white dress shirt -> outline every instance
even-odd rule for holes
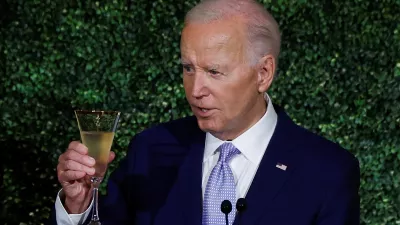
[[[276,126],[277,120],[277,115],[270,99],[268,95],[265,96],[268,103],[267,110],[263,117],[254,125],[238,137],[230,142],[241,152],[241,154],[234,156],[229,163],[234,176],[236,187],[237,198],[243,198],[245,197],[255,175],[259,165],[269,143]],[[203,164],[203,174],[202,185],[203,195],[204,197],[205,188],[207,184],[208,178],[212,170],[217,163],[219,156],[219,151],[216,151],[219,146],[225,142],[215,137],[207,132],[206,137]]]
[[[268,105],[267,110],[263,117],[254,125],[238,137],[230,142],[242,153],[235,156],[229,163],[234,176],[236,186],[237,198],[245,197],[249,189],[257,170],[263,156],[269,143],[276,126],[277,120],[277,115],[270,99],[266,93],[265,97]],[[217,163],[219,156],[219,151],[216,151],[219,146],[225,142],[215,137],[209,133],[206,134],[205,147],[203,161],[203,172],[202,183],[203,197],[208,178],[213,168]],[[82,224],[86,219],[92,207],[92,203],[84,213],[80,214],[68,214],[63,205],[60,198],[63,195],[62,190],[58,193],[55,205],[57,225],[75,225]]]
[[[61,201],[61,200],[64,196],[63,197],[64,193],[61,189],[57,195],[57,196],[55,204],[56,218],[57,224],[60,225],[76,225],[81,224],[85,221],[89,214],[92,207],[93,200],[92,202],[89,206],[87,210],[81,214],[68,214]]]

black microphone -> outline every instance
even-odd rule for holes
[[[221,204],[221,211],[225,214],[226,224],[227,225],[229,225],[228,219],[228,215],[232,210],[232,205],[230,201],[228,200],[224,200]]]
[[[239,225],[242,225],[242,216],[243,212],[247,209],[247,204],[245,199],[243,198],[239,198],[236,203],[236,208],[239,215]]]

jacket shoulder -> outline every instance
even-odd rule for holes
[[[278,113],[278,124],[277,128],[281,141],[285,141],[290,142],[289,146],[291,148],[298,165],[303,169],[307,169],[309,174],[321,175],[322,174],[334,174],[338,176],[344,176],[349,173],[359,170],[359,163],[357,158],[351,152],[332,140],[294,123],[288,115],[282,109],[278,107],[277,111]]]
[[[316,178],[326,184],[331,184],[339,182],[347,182],[351,179],[359,179],[360,173],[359,162],[355,155],[348,150],[344,148],[337,143],[311,131],[297,125],[296,126],[295,131],[297,134],[294,142],[296,146],[297,153],[296,155],[302,168],[306,169],[308,174]]]
[[[148,145],[161,144],[176,144],[185,145],[189,144],[195,137],[200,135],[203,133],[198,126],[196,118],[193,116],[186,117],[158,124],[157,124],[142,131],[137,134],[132,138],[131,143],[137,143],[137,142]]]

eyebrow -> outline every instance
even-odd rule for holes
[[[224,67],[220,65],[222,64],[220,64],[211,62],[212,63],[209,63],[202,67],[209,69],[207,70],[218,70]],[[193,65],[193,63],[192,63],[187,60],[180,58],[178,59],[178,63],[182,65],[183,66]]]
[[[181,58],[178,59],[178,64],[187,65],[191,64],[193,63],[189,63],[188,60],[185,60]]]
[[[217,70],[221,67],[219,64],[210,64],[206,66],[208,69]]]

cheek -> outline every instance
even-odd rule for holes
[[[187,96],[188,96],[191,90],[192,86],[190,81],[191,80],[186,77],[184,77],[183,80],[183,85],[186,95]]]
[[[247,111],[250,103],[254,97],[254,91],[251,91],[248,87],[248,89],[243,88],[243,86],[241,87],[236,87],[231,89],[232,91],[224,93],[224,97],[222,101],[221,102],[222,105],[227,119],[233,119],[241,115],[246,111]]]
[[[221,107],[222,113],[225,118],[230,119],[236,115],[238,110],[239,109],[241,104],[241,100],[239,100],[240,96],[232,91],[227,91],[233,89],[225,88],[225,89],[221,89],[222,91],[218,93],[216,93],[216,98],[220,107]]]

